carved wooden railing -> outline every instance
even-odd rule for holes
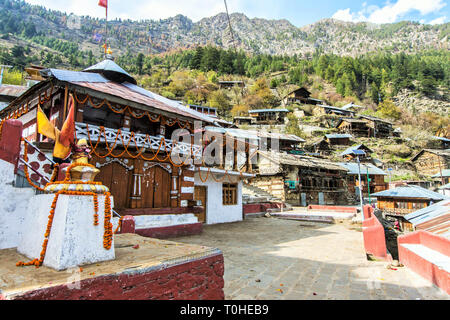
[[[114,144],[117,146],[122,146],[124,145],[135,148],[147,148],[156,151],[160,149],[161,152],[167,151],[168,153],[175,152],[184,155],[190,155],[196,159],[202,157],[202,147],[194,144],[180,143],[181,142],[174,143],[170,140],[166,139],[162,137],[157,137],[144,134],[136,133],[129,131],[107,128],[102,129],[100,126],[77,122],[75,125],[77,138],[80,139],[90,139],[94,146],[98,140],[101,143],[107,142],[111,148]],[[161,144],[163,138],[165,143]],[[119,138],[117,135],[120,133]]]

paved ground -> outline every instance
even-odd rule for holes
[[[361,299],[390,300],[397,299],[450,300],[450,296],[405,267],[393,271],[386,268],[387,263],[367,261],[364,250],[362,232],[348,228],[341,224],[328,224],[267,218],[253,218],[241,222],[219,225],[205,226],[202,235],[175,238],[170,240],[215,247],[223,251],[225,262],[225,295],[228,300],[235,299],[240,300],[254,299],[261,300],[268,299],[272,300],[283,299],[293,300],[326,299],[352,300]]]

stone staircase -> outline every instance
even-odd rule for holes
[[[246,204],[260,203],[271,202],[284,203],[285,207],[283,211],[292,210],[292,206],[290,204],[286,203],[281,199],[274,196],[262,189],[248,184],[244,183],[242,193],[243,199],[243,203]],[[276,210],[274,209],[268,209],[271,210]]]

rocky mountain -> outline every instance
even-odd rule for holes
[[[448,36],[450,32],[450,23],[432,26],[411,22],[378,25],[366,23],[352,23],[329,19],[322,20],[314,24],[299,28],[285,20],[251,19],[240,13],[234,13],[230,15],[234,38],[234,44],[226,13],[220,14],[195,22],[184,16],[178,15],[169,19],[136,21],[116,19],[108,22],[108,39],[116,51],[124,52],[129,49],[135,52],[158,53],[180,48],[194,47],[200,45],[212,44],[226,48],[237,47],[249,52],[282,55],[307,55],[318,49],[326,53],[355,56],[382,48],[391,52],[414,52],[430,49],[448,49]],[[7,33],[8,29],[6,25],[21,22],[34,27],[37,34],[69,41],[79,44],[81,51],[99,47],[105,32],[104,20],[85,16],[81,17],[28,4],[22,1],[10,0],[0,0],[0,10],[3,14],[0,22],[4,25],[2,33]]]

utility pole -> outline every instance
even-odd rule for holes
[[[2,85],[4,70],[7,69],[12,68],[12,66],[8,65],[0,65],[1,69],[0,74],[0,86]]]

